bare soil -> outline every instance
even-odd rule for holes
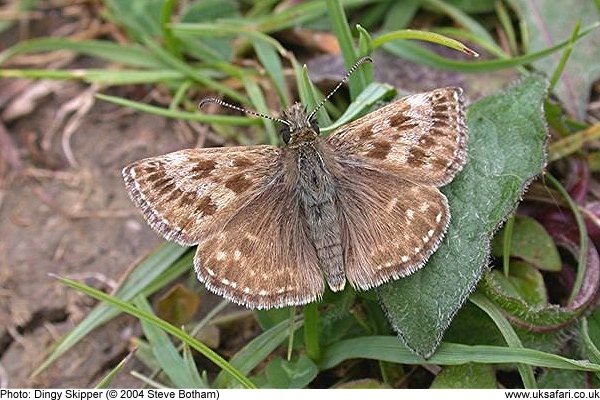
[[[124,189],[120,171],[127,163],[143,157],[189,147],[195,144],[174,134],[173,123],[157,117],[126,112],[115,106],[99,102],[92,107],[71,139],[72,152],[78,165],[72,167],[65,158],[60,131],[55,135],[48,150],[39,149],[39,143],[55,120],[57,109],[84,90],[82,85],[67,83],[41,103],[32,114],[7,126],[10,140],[18,156],[20,167],[4,174],[0,194],[0,361],[8,387],[88,387],[124,357],[129,345],[128,340],[136,330],[135,321],[124,317],[98,330],[41,375],[34,378],[29,376],[45,357],[46,351],[55,340],[68,331],[89,312],[94,302],[58,284],[48,273],[74,278],[108,291],[112,290],[123,273],[134,263],[162,241],[149,230],[132,205]],[[124,380],[120,385],[130,385]]]

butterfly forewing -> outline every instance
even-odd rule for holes
[[[265,184],[274,174],[280,161],[281,149],[270,146],[254,146],[204,149],[189,149],[138,161],[124,168],[123,174],[129,194],[133,201],[142,211],[145,218],[151,227],[168,240],[173,240],[182,245],[193,245],[202,240],[204,228],[213,220],[220,217],[229,206],[234,211],[262,191]]]
[[[465,162],[468,134],[465,122],[462,88],[442,88],[429,92],[408,96],[373,112],[336,130],[326,139],[337,152],[346,156],[368,160],[381,169],[395,173],[414,182],[421,182],[436,186],[444,185],[450,181]]]

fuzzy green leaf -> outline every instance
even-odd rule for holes
[[[448,198],[452,215],[451,223],[443,243],[424,268],[410,277],[386,284],[378,289],[379,298],[391,324],[406,344],[419,355],[430,357],[434,352],[451,321],[479,280],[487,264],[490,237],[515,206],[528,182],[541,172],[544,162],[544,145],[547,133],[543,118],[542,104],[546,94],[547,81],[539,76],[532,75],[523,79],[521,83],[505,91],[483,99],[472,105],[468,112],[468,122],[470,133],[468,161],[464,169],[443,191]]]
[[[561,270],[561,262],[559,254],[555,244],[553,240],[542,225],[532,218],[523,216],[516,216],[511,239],[510,251],[510,255],[524,260],[543,270],[557,272]],[[494,238],[492,250],[493,254],[498,257],[502,256],[502,245],[504,237],[504,230],[501,230],[499,235]]]

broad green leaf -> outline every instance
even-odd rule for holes
[[[567,370],[553,369],[544,371],[540,376],[538,380],[540,389],[589,389],[587,382],[586,373],[579,371]]]
[[[559,329],[571,323],[594,302],[598,289],[598,275],[600,271],[599,256],[595,246],[588,245],[585,249],[585,254],[583,267],[578,267],[583,271],[580,279],[581,283],[581,288],[574,297],[566,306],[552,305],[531,305],[524,301],[520,296],[512,294],[496,279],[497,275],[493,274],[487,274],[482,282],[481,288],[487,296],[503,309],[505,313],[509,315],[512,322],[520,326],[527,328],[531,331],[545,332]],[[571,237],[555,227],[550,232],[557,244],[575,256],[581,256],[581,250]],[[581,270],[577,270],[578,278]],[[547,178],[552,177],[547,174]]]
[[[543,1],[513,0],[512,2],[518,7],[520,16],[524,18],[529,32],[529,51],[534,52],[553,45],[559,41],[569,37],[578,21],[582,21],[582,26],[600,20],[599,10],[593,1]],[[600,63],[593,61],[600,59],[600,31],[597,29],[588,36],[577,41],[574,45],[570,56],[555,91],[569,113],[573,116],[580,118],[584,118],[591,86],[594,81],[600,77]],[[557,53],[552,56],[538,60],[533,65],[551,77],[560,60],[561,54]]]
[[[498,270],[492,271],[494,278],[506,293],[516,298],[520,298],[532,306],[542,306],[547,304],[547,294],[544,282],[543,277],[539,270],[524,262],[520,261],[513,261],[510,265],[510,275],[507,277]]]
[[[425,357],[431,356],[440,342],[443,333],[479,280],[487,264],[490,237],[513,209],[520,198],[526,185],[541,172],[544,164],[544,145],[547,133],[543,118],[542,104],[546,94],[546,80],[536,75],[532,75],[525,78],[517,85],[505,91],[480,100],[471,106],[467,115],[470,134],[468,162],[452,183],[442,189],[448,199],[452,215],[451,222],[443,243],[424,268],[411,276],[382,286],[377,290],[381,303],[388,316],[390,322],[401,338],[413,351]]]
[[[266,368],[267,387],[284,389],[291,388],[304,388],[318,375],[318,367],[306,355],[301,355],[299,359],[295,362],[283,360],[281,357],[276,358],[269,363]]]
[[[365,379],[355,380],[353,381],[345,382],[334,387],[337,389],[391,389],[392,387],[385,383],[372,379],[367,378]]]
[[[524,216],[517,216],[514,223],[513,230],[510,242],[510,255],[524,260],[542,270],[557,272],[561,270],[561,262],[559,254],[555,244],[553,240],[542,225],[533,218]],[[504,228],[494,239],[492,245],[492,252],[494,256],[501,257],[504,237]]]
[[[467,364],[454,366],[448,366],[442,369],[441,373],[436,376],[430,388],[439,389],[467,389],[471,388],[476,389],[492,389],[497,388],[495,373],[491,365],[468,363]]]

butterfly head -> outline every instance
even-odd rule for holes
[[[313,142],[319,135],[319,127],[315,118],[310,118],[306,111],[306,109],[301,103],[295,103],[283,112],[282,120],[284,122],[280,132],[283,140],[286,145],[290,147],[296,147],[304,143]]]

